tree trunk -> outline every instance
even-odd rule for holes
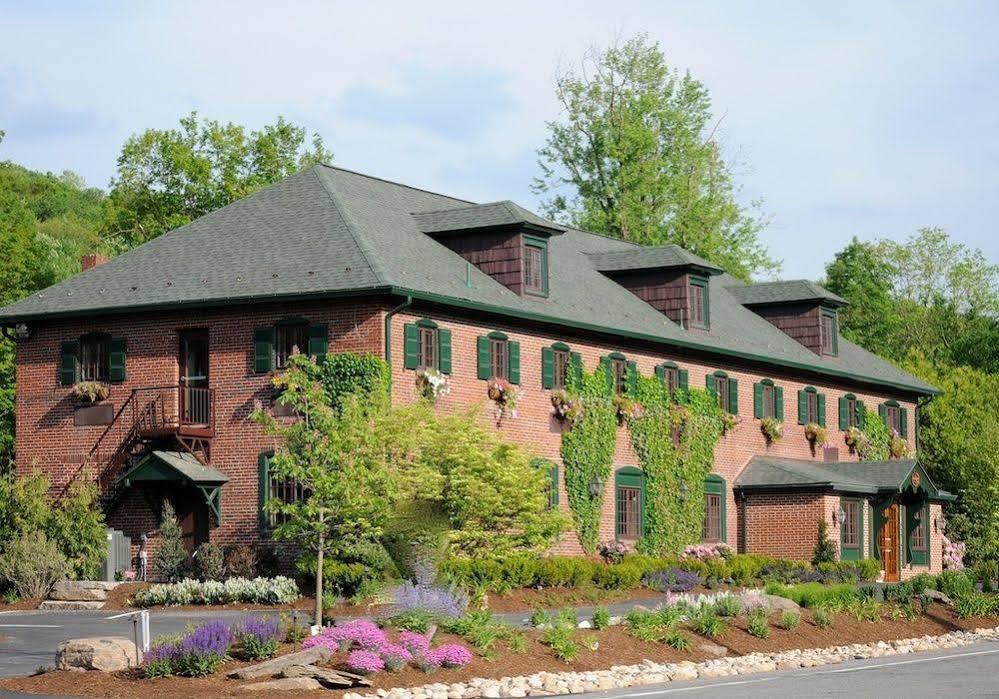
[[[316,580],[315,589],[315,625],[320,628],[323,623],[323,577],[325,542],[325,533],[320,533],[318,542]]]

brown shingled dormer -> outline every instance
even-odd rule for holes
[[[844,299],[807,280],[788,281],[767,282],[729,288],[730,292],[740,303],[771,323],[783,332],[816,354],[835,357],[838,353],[838,309],[847,303]]]
[[[494,203],[412,214],[422,232],[432,237],[499,282],[519,295],[547,297],[549,289],[548,264],[548,238],[565,232],[565,228],[542,218],[509,201]]]
[[[639,247],[606,253],[590,253],[589,257],[595,268],[628,290],[684,328],[705,329],[710,328],[710,276],[720,274],[722,270],[678,246],[668,245],[653,247]]]

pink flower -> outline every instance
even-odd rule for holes
[[[133,570],[128,570],[123,572],[123,579],[128,581],[132,581],[136,579],[136,572]]]
[[[355,620],[341,626],[327,627],[322,630],[319,635],[307,639],[303,644],[305,648],[319,646],[328,648],[333,652],[355,648],[374,650],[387,643],[386,633],[370,620]]]
[[[349,668],[354,672],[361,674],[370,674],[381,671],[385,669],[385,663],[379,654],[375,652],[367,650],[355,650],[348,653],[347,663]]]
[[[393,672],[401,670],[413,659],[410,651],[400,644],[388,643],[382,646],[378,651],[383,660],[386,669]]]
[[[422,634],[410,631],[402,631],[399,635],[399,644],[412,654],[417,655],[425,653],[429,648],[430,644],[427,638]]]
[[[458,668],[468,664],[472,659],[472,654],[468,649],[459,644],[444,644],[436,648],[429,650],[425,655],[426,660],[432,664],[446,668]]]

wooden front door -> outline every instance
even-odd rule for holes
[[[186,330],[180,332],[179,374],[180,378],[180,417],[182,425],[206,425],[210,423],[209,375],[209,338],[207,330]]]
[[[193,554],[199,545],[208,541],[209,535],[209,515],[208,508],[201,493],[196,488],[183,488],[178,491],[176,511],[178,521],[181,528],[184,545],[189,554]]]
[[[898,582],[900,578],[900,548],[899,525],[899,504],[891,503],[881,509],[881,527],[878,534],[878,546],[879,556],[885,570],[885,582]]]

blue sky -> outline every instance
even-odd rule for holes
[[[740,175],[745,200],[762,198],[773,219],[763,238],[784,264],[784,278],[821,277],[823,264],[853,236],[903,238],[920,226],[937,225],[999,262],[999,40],[999,3],[715,2],[443,3],[272,2],[28,3],[0,0],[0,128],[8,132],[0,156],[43,170],[75,170],[92,185],[107,186],[123,139],[148,127],[170,127],[189,111],[258,128],[281,114],[322,134],[339,165],[474,200],[509,198],[536,209],[529,185],[537,170],[534,152],[545,138],[545,121],[559,116],[552,83],[558,66],[577,62],[588,47],[644,31],[660,42],[672,64],[689,70],[710,88],[728,154],[749,165]]]

